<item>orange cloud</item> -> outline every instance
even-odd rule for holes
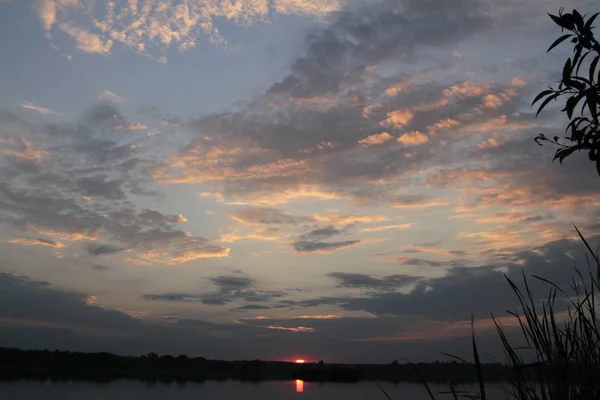
[[[349,215],[327,214],[316,214],[312,216],[316,221],[338,225],[346,225],[360,223],[368,223],[388,221],[387,217],[380,215]]]
[[[462,124],[458,121],[454,119],[450,118],[442,120],[438,121],[433,124],[429,125],[427,128],[430,134],[435,135],[438,131],[448,129],[454,128]]]
[[[309,333],[315,332],[317,331],[313,328],[300,326],[297,327],[289,328],[277,325],[270,325],[265,327],[268,329],[277,330],[293,332],[298,333],[298,332]]]
[[[341,317],[337,315],[316,315],[312,316],[310,315],[306,315],[304,316],[296,316],[291,318],[294,319],[308,319],[325,320],[336,319],[340,319]]]
[[[148,128],[147,126],[140,123],[141,122],[137,122],[133,124],[121,125],[117,125],[112,128],[115,130],[138,131],[143,130],[147,130]]]
[[[501,144],[498,138],[493,137],[485,140],[477,144],[477,148],[481,149],[496,148],[500,146]]]
[[[408,146],[420,145],[429,141],[429,137],[426,135],[418,131],[409,132],[404,134],[397,139],[398,142]]]
[[[371,135],[364,139],[360,139],[358,143],[365,147],[383,144],[384,143],[388,141],[393,139],[393,136],[386,132],[383,132],[383,133]]]
[[[8,241],[9,243],[20,244],[25,246],[38,245],[50,247],[55,248],[61,248],[65,247],[63,243],[57,241],[39,238],[13,238]]]
[[[279,177],[301,176],[316,170],[305,160],[281,159],[261,164],[254,164],[243,167],[239,165],[248,157],[265,156],[268,150],[256,147],[241,147],[229,148],[222,146],[207,147],[199,145],[182,153],[171,156],[162,164],[152,171],[155,179],[161,183],[202,183],[226,180],[238,180],[263,179]]]
[[[5,155],[19,158],[31,161],[36,160],[42,159],[48,155],[48,151],[40,150],[36,149],[37,144],[24,138],[20,138],[20,149],[18,150],[4,149],[0,150]]]
[[[22,109],[23,108],[35,111],[43,115],[47,116],[52,115],[59,116],[61,115],[54,111],[49,108],[42,107],[34,104],[30,102],[27,101],[21,104]]]
[[[406,223],[408,224],[391,225],[387,225],[362,229],[361,232],[378,232],[390,230],[404,230],[412,228],[415,224],[413,223]]]
[[[396,110],[398,111],[389,112],[387,115],[387,119],[381,122],[381,125],[386,126],[391,126],[399,128],[407,125],[412,119],[414,115],[413,111],[407,110]]]
[[[168,249],[168,250],[155,249],[143,251],[138,251],[137,257],[131,257],[130,261],[138,260],[143,262],[158,263],[169,265],[173,265],[187,262],[199,259],[212,258],[219,258],[228,257],[230,253],[230,248],[213,246],[204,246],[206,247],[194,248],[185,248],[177,250]]]
[[[325,200],[333,200],[343,198],[337,193],[326,190],[319,185],[299,185],[291,187],[275,188],[269,191],[262,191],[255,193],[251,193],[240,196],[233,195],[229,196],[223,193],[217,192],[204,192],[199,194],[200,197],[214,197],[216,201],[230,205],[244,205],[271,206],[284,204],[294,200],[306,199]]]
[[[447,89],[443,91],[444,96],[450,97],[454,96],[463,97],[477,97],[482,95],[490,87],[489,83],[473,83],[466,81],[459,85],[454,85]]]
[[[219,242],[224,243],[231,243],[243,240],[275,241],[280,239],[285,238],[286,235],[282,234],[281,230],[277,228],[266,226],[256,227],[252,232],[244,234],[237,230],[233,230],[228,232],[222,233],[220,237]]]
[[[74,241],[85,240],[94,241],[98,239],[97,232],[69,232],[46,228],[47,227],[41,227],[31,223],[27,223],[27,228],[36,232],[42,235],[52,237],[59,240],[64,241]]]
[[[492,94],[488,94],[490,95],[486,95],[483,99],[485,107],[492,109],[498,108],[502,106],[503,103],[499,96]]]

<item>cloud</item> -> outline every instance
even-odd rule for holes
[[[56,9],[57,5],[54,0],[37,0],[35,3],[36,10],[39,17],[41,19],[43,28],[48,32],[56,21]]]
[[[91,32],[85,29],[79,28],[66,23],[61,23],[59,26],[61,30],[75,40],[77,49],[90,54],[109,54],[113,44],[113,40],[111,39],[103,40],[100,35]]]
[[[393,136],[386,132],[383,132],[383,133],[371,135],[364,139],[359,140],[359,144],[366,147],[370,146],[379,145],[393,139]]]
[[[325,239],[342,233],[344,232],[338,229],[333,226],[328,226],[328,227],[317,229],[302,235],[300,237],[301,240],[320,240]]]
[[[374,227],[361,229],[361,232],[379,232],[391,230],[403,230],[412,228],[415,224],[413,223],[407,223],[407,224],[385,225]]]
[[[124,125],[115,125],[114,128],[115,130],[136,131],[144,130],[148,130],[147,126],[140,123],[141,122],[136,122],[136,123]]]
[[[301,326],[293,327],[285,327],[277,325],[269,325],[265,327],[268,329],[284,331],[292,332],[296,333],[300,332],[305,333],[310,333],[315,332],[317,331],[313,328],[305,327]]]
[[[27,101],[21,104],[22,109],[23,108],[35,111],[43,115],[47,116],[51,115],[60,116],[58,113],[48,108],[45,108],[34,104],[30,102]]]
[[[251,278],[243,276],[217,276],[209,279],[214,286],[216,290],[212,292],[200,294],[180,293],[146,294],[142,298],[146,300],[170,302],[199,302],[206,305],[219,306],[238,301],[243,301],[255,303],[267,302],[277,298],[286,297],[286,292],[261,290],[256,289],[256,281]],[[239,310],[253,309],[240,307]]]
[[[362,241],[358,240],[353,240],[334,242],[327,242],[305,241],[300,240],[295,242],[292,244],[293,248],[297,253],[301,254],[314,253],[323,254],[327,254],[331,253],[358,245]]]
[[[46,246],[54,248],[63,248],[64,244],[58,241],[40,238],[13,238],[8,240],[10,243],[19,244],[26,246],[37,245]]]
[[[245,224],[283,225],[287,224],[294,225],[304,222],[310,221],[311,217],[298,217],[277,209],[261,207],[245,207],[237,210],[233,213],[229,215],[234,221]]]
[[[316,221],[330,223],[337,225],[350,225],[360,223],[367,223],[382,222],[387,220],[387,217],[380,215],[372,215],[350,214],[345,215],[343,214],[315,214],[313,217]]]
[[[268,306],[256,304],[246,304],[248,305],[241,306],[234,309],[236,311],[243,311],[250,310],[248,311],[257,310],[267,310],[271,308]]]
[[[327,276],[338,280],[338,287],[345,288],[351,288],[364,289],[378,291],[394,291],[405,286],[420,282],[422,278],[414,276],[404,275],[393,275],[380,278],[375,278],[365,274],[337,272],[327,274]]]
[[[108,254],[112,254],[120,252],[126,250],[126,248],[120,247],[116,247],[108,245],[102,244],[95,244],[87,247],[87,251],[92,255],[95,256]]]
[[[428,142],[429,140],[428,136],[418,131],[410,132],[404,134],[396,140],[400,143],[409,146],[413,146],[423,144]]]
[[[448,45],[467,38],[488,28],[492,22],[481,2],[474,0],[453,0],[449,1],[429,2],[424,4],[413,1],[383,1],[362,6],[339,14],[332,24],[321,31],[307,36],[306,51],[291,67],[291,73],[269,89],[270,93],[285,94],[296,97],[314,97],[342,91],[346,82],[360,79],[365,74],[366,66],[379,64],[395,58],[414,56],[416,48],[421,48]]]
[[[562,285],[570,280],[575,270],[564,265],[586,265],[583,245],[576,240],[556,240],[532,249],[513,253],[502,263],[472,267],[457,265],[447,268],[447,275],[437,278],[414,278],[413,282],[417,283],[415,289],[408,293],[392,292],[374,292],[362,297],[323,297],[285,303],[285,307],[308,307],[335,306],[347,311],[363,311],[378,315],[412,315],[440,321],[455,321],[466,320],[471,312],[480,317],[487,317],[491,311],[495,315],[502,315],[505,309],[512,309],[514,301],[514,294],[507,286],[505,275],[516,283],[522,282],[522,270],[527,276],[537,275]],[[342,273],[333,276],[343,284],[367,287],[381,285],[385,287],[387,278],[380,279],[369,276]],[[532,293],[541,298],[546,298],[550,286],[540,281],[530,278],[529,283]],[[557,312],[562,311],[567,303],[557,306]],[[594,243],[600,238],[591,236],[590,240]]]
[[[97,100],[104,101],[106,101],[116,103],[120,103],[126,100],[122,97],[111,91],[106,89],[105,89],[97,96]]]
[[[228,257],[230,248],[213,245],[208,239],[190,234],[178,229],[178,225],[185,222],[185,217],[146,209],[139,210],[128,200],[133,196],[155,196],[157,192],[150,187],[152,182],[148,172],[148,164],[142,151],[134,148],[128,138],[106,135],[106,128],[129,124],[115,105],[102,103],[89,107],[76,122],[47,125],[32,124],[9,113],[0,113],[1,125],[10,129],[0,131],[0,151],[3,158],[2,171],[5,177],[0,187],[0,221],[23,231],[39,235],[45,240],[61,242],[66,248],[78,241],[110,243],[113,248],[130,250],[129,259],[138,262],[153,262],[171,265],[203,258]]]
[[[133,1],[116,0],[98,7],[76,0],[37,0],[35,8],[44,28],[49,34],[55,25],[76,40],[77,49],[92,54],[108,54],[113,45],[118,44],[134,52],[147,55],[159,53],[172,46],[184,51],[194,48],[198,40],[203,39],[215,45],[225,45],[226,40],[215,25],[216,20],[225,20],[241,25],[246,25],[261,22],[268,22],[270,15],[306,15],[314,17],[320,17],[339,9],[341,3],[337,0],[329,0],[316,3],[304,0],[276,0],[272,2],[247,0],[240,0],[234,4],[217,0],[201,1],[176,1],[168,6],[155,0]],[[167,57],[158,55],[154,57],[160,62]],[[78,26],[73,26],[73,21],[77,21]]]

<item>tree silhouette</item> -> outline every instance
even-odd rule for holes
[[[537,112],[536,117],[551,101],[566,98],[565,106],[561,111],[567,114],[569,122],[566,128],[566,143],[561,141],[559,137],[549,138],[541,133],[534,139],[539,145],[548,142],[559,147],[555,154],[554,160],[562,161],[576,151],[587,151],[590,160],[596,163],[597,172],[600,176],[600,122],[599,118],[600,104],[600,44],[594,36],[593,29],[593,24],[600,12],[589,17],[583,16],[576,10],[571,13],[564,13],[564,8],[560,8],[558,15],[549,14],[550,18],[566,33],[560,37],[549,47],[548,52],[569,39],[573,46],[573,56],[568,58],[564,65],[558,88],[551,87],[539,93],[531,105],[541,102]]]

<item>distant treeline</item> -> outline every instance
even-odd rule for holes
[[[200,357],[160,355],[153,353],[138,357],[116,355],[108,353],[92,353],[40,350],[22,350],[11,348],[0,348],[0,380],[38,379],[65,380],[80,380],[106,382],[121,379],[134,379],[151,382],[197,382],[207,380],[239,380],[246,381],[289,380],[301,379],[305,381],[328,382],[354,382],[368,380],[396,382],[419,382],[423,381],[444,383],[449,382],[463,383],[476,381],[475,365],[460,363],[454,361],[444,362],[409,364],[399,363],[395,361],[389,364],[331,364],[322,362],[302,364],[256,360],[250,361],[232,361],[210,360]],[[501,364],[483,364],[484,379],[491,381],[505,380],[507,368]]]

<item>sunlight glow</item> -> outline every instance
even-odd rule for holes
[[[303,393],[304,389],[304,384],[303,380],[296,380],[296,392],[299,393]]]
[[[305,362],[306,361],[302,359],[299,359],[295,360],[295,363],[300,364],[304,364]]]

